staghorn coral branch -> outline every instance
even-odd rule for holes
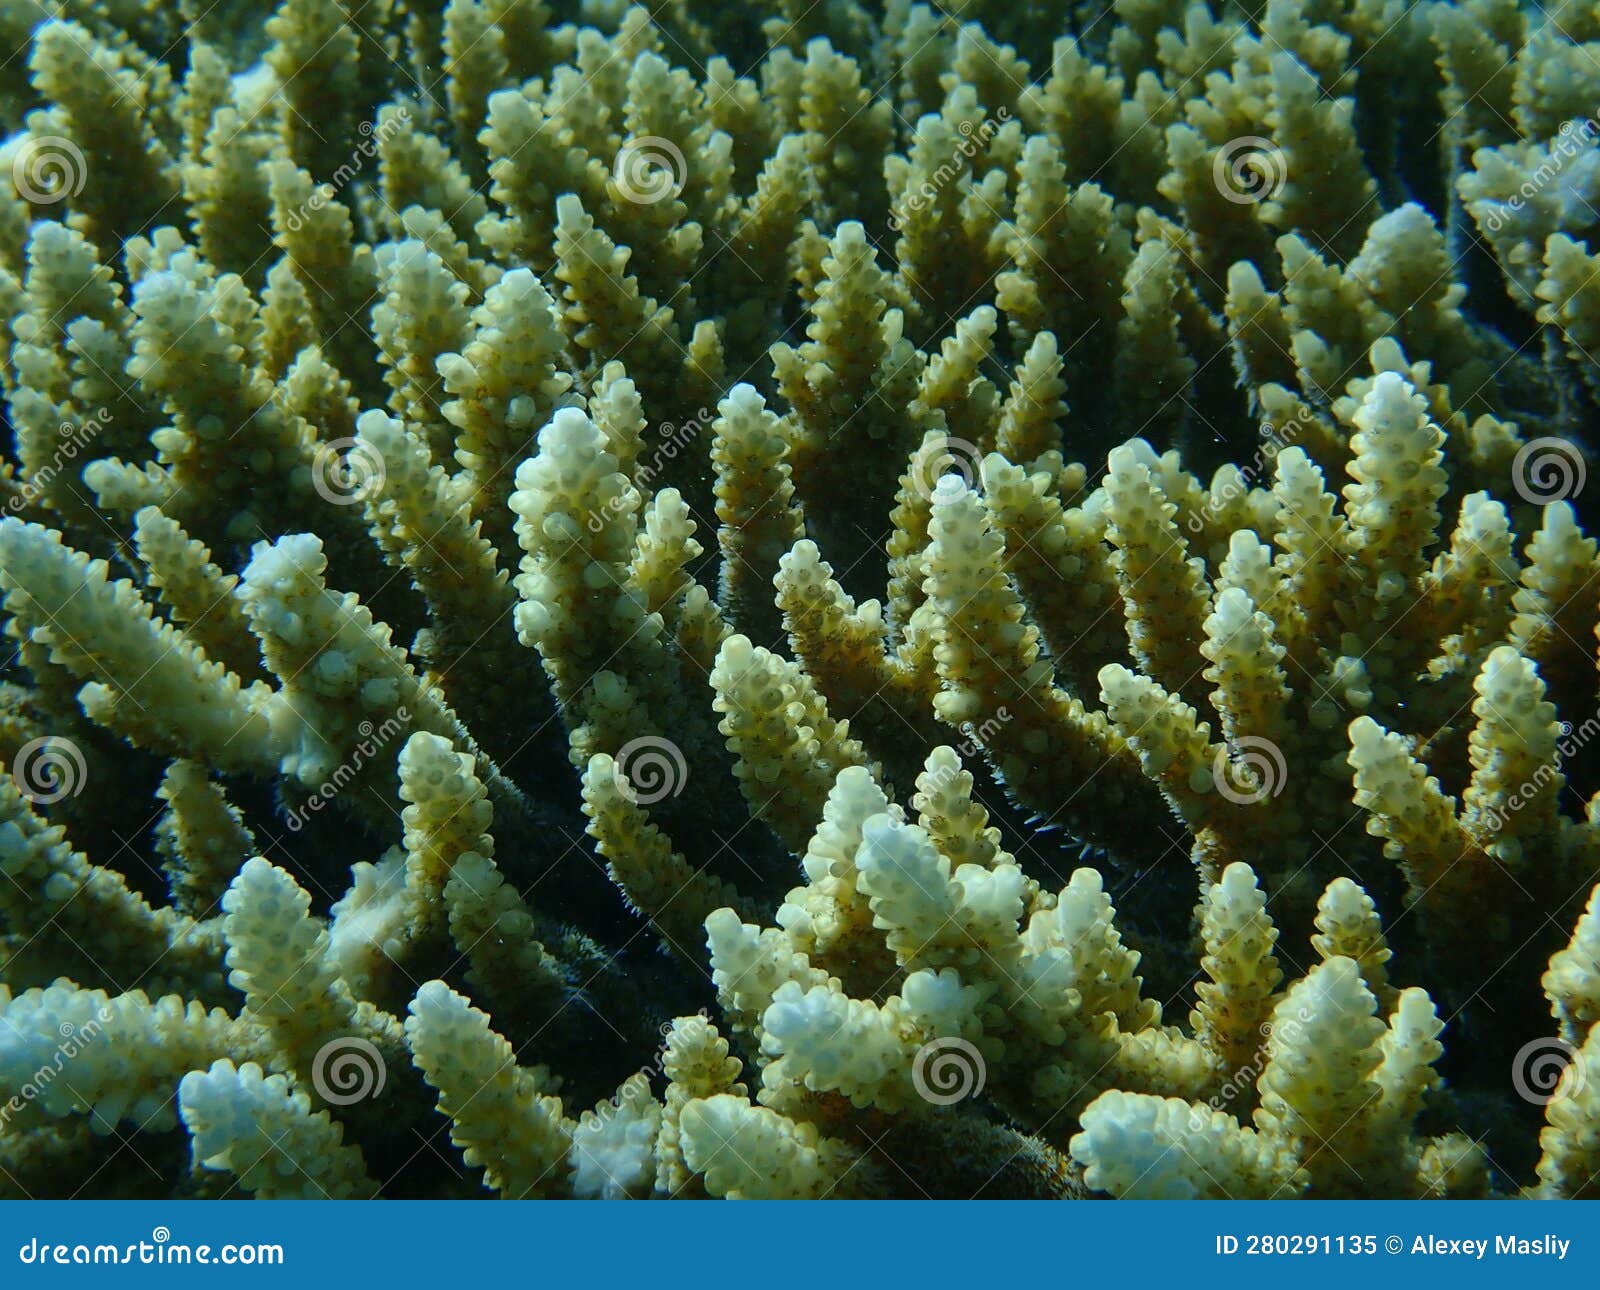
[[[6,1188],[124,1195],[1587,1195],[1595,1104],[1593,892],[1600,877],[1589,407],[1598,391],[1593,16],[1570,6],[1546,22],[1508,3],[1230,7],[1129,0],[1092,23],[1055,5],[0,4],[0,1120]],[[1538,1040],[1547,1002],[1573,1067],[1533,1155],[1499,1055]],[[382,1078],[362,1098],[329,1082],[331,1046],[356,1042]]]

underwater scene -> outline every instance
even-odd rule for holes
[[[1600,636],[1600,279],[1600,1],[1452,0],[0,0],[0,1198],[1167,1198],[1570,1199],[1600,1196]]]

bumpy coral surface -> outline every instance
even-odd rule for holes
[[[1600,1193],[1600,560],[1586,479],[1600,368],[1600,5],[1499,0],[1115,0],[1104,3],[651,0],[0,0],[0,622],[0,1196],[525,1197],[1584,1197]]]

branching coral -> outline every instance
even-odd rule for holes
[[[1599,555],[1583,431],[1600,388],[1592,14],[1580,6],[1302,4],[661,4],[239,0],[223,20],[150,6],[0,4],[0,121],[0,389],[12,435],[0,463],[0,1196],[78,1191],[277,1196],[1591,1196],[1600,1162]],[[122,1177],[110,1137],[134,1137],[162,1167]],[[1539,1090],[1519,1063],[1543,1045],[1566,1069]]]

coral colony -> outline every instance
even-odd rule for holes
[[[1580,1197],[1600,1193],[1600,562],[1585,485],[1600,356],[1600,4],[1465,0],[1116,0],[1098,3],[622,0],[0,0],[0,387],[10,432],[0,477],[0,1195],[262,1197]]]

